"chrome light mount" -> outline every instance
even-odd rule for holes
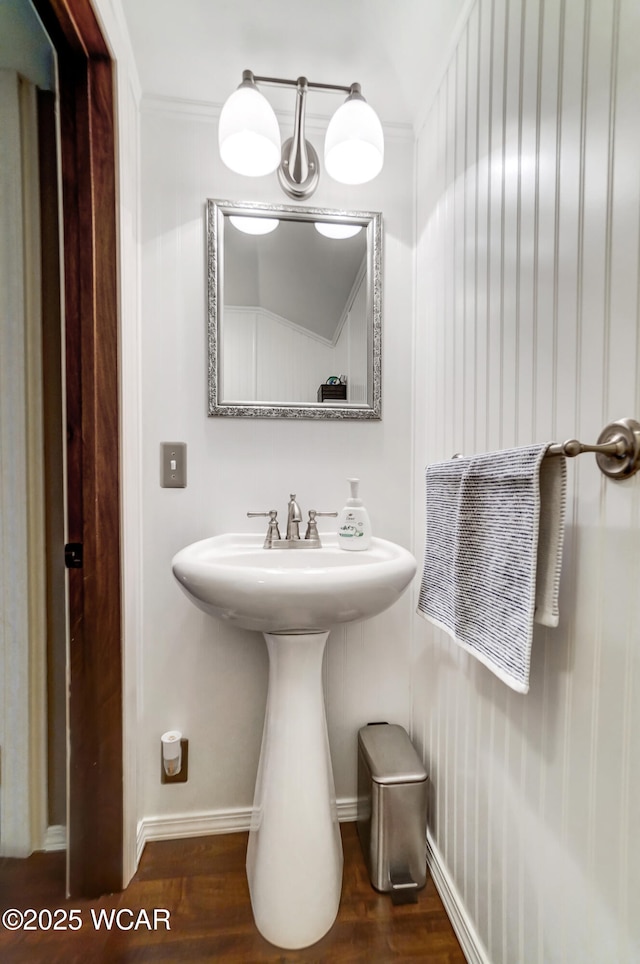
[[[316,190],[319,179],[319,159],[314,147],[304,138],[306,99],[309,85],[306,77],[298,77],[296,84],[296,101],[293,136],[283,143],[281,163],[277,170],[279,183],[285,193],[292,199],[303,200],[311,196]]]

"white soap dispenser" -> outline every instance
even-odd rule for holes
[[[367,511],[358,495],[359,479],[355,478],[348,479],[351,490],[351,496],[339,515],[337,531],[338,539],[338,545],[343,549],[353,551],[365,550],[370,547],[372,533],[370,519]]]

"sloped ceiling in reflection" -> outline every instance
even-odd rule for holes
[[[277,229],[268,235],[252,236],[233,228],[225,217],[224,242],[224,303],[228,305],[261,307],[331,341],[344,312],[351,292],[366,254],[366,231],[351,238],[339,240],[326,238],[318,233],[311,222],[281,221]]]

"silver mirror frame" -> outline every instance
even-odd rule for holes
[[[362,420],[381,419],[382,297],[382,216],[380,212],[343,211],[309,207],[247,203],[208,199],[206,224],[207,242],[208,308],[208,415],[237,417]],[[222,358],[221,336],[223,326],[222,303],[223,250],[220,245],[224,238],[223,217],[229,215],[275,217],[291,220],[322,220],[331,222],[363,224],[367,233],[368,314],[369,320],[368,372],[367,384],[368,400],[366,404],[353,403],[342,406],[311,402],[297,405],[250,402],[239,404],[224,403],[219,397],[219,368]]]

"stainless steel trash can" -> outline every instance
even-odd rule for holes
[[[358,806],[357,827],[372,885],[377,890],[390,893],[395,904],[417,900],[417,891],[426,884],[427,773],[404,728],[396,724],[376,723],[360,728],[358,736]]]

